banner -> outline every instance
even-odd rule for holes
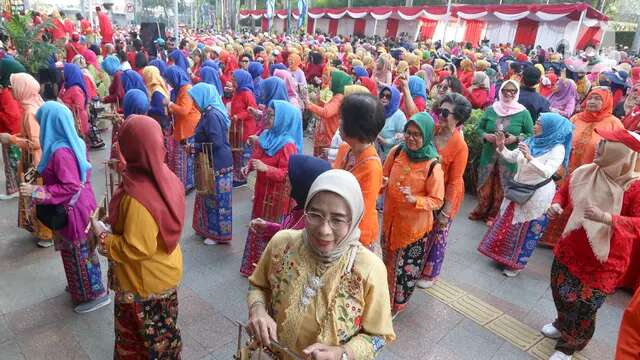
[[[307,17],[307,13],[308,9],[307,0],[298,0],[298,15],[299,13],[298,21],[298,25],[297,23],[298,29],[299,29],[303,27]]]

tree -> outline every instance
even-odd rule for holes
[[[12,45],[16,49],[17,53],[16,59],[25,66],[26,69],[32,74],[37,74],[40,68],[47,67],[51,54],[56,53],[56,47],[52,44],[42,40],[42,35],[45,30],[53,27],[52,21],[48,20],[39,25],[32,26],[31,17],[14,14],[9,21],[4,24],[0,23],[0,27],[4,27],[2,31],[8,34]]]

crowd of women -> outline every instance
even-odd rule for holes
[[[239,272],[250,282],[248,330],[255,341],[242,351],[269,353],[287,358],[296,354],[317,359],[371,359],[395,337],[391,319],[405,308],[415,289],[433,287],[442,271],[449,231],[463,203],[469,156],[478,157],[477,205],[468,218],[487,222],[488,228],[478,246],[479,252],[504,266],[504,274],[512,278],[524,270],[538,243],[555,245],[551,284],[558,317],[542,329],[544,335],[558,340],[552,359],[568,359],[586,346],[594,332],[596,311],[617,287],[638,288],[640,273],[628,265],[640,258],[639,170],[640,78],[640,60],[624,56],[615,67],[592,73],[585,68],[566,68],[559,53],[502,45],[478,47],[421,43],[410,49],[341,38],[201,35],[186,38],[180,46],[152,59],[137,45],[133,64],[122,48],[91,46],[68,62],[52,62],[61,76],[57,101],[42,101],[39,82],[8,54],[0,62],[0,129],[8,199],[18,193],[18,224],[46,246],[53,243],[62,256],[69,292],[79,314],[106,306],[112,300],[102,281],[98,252],[109,260],[109,288],[115,291],[115,358],[178,358],[182,347],[178,321],[178,288],[183,268],[179,241],[185,222],[185,196],[195,190],[192,226],[207,246],[232,242],[232,189],[253,185],[253,207]],[[114,116],[108,166],[121,180],[107,206],[99,211],[92,187],[88,149],[93,147],[88,105],[95,99],[113,106]],[[471,154],[462,130],[474,109],[482,110],[474,129],[481,140],[480,154]],[[304,131],[312,134],[312,150],[305,156]]]

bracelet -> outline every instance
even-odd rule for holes
[[[261,304],[266,306],[265,302],[261,300],[257,300],[253,302],[249,307],[249,313],[256,305]]]

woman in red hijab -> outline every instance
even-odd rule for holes
[[[178,304],[177,287],[182,277],[183,267],[179,242],[184,223],[185,209],[185,195],[181,181],[164,163],[165,151],[161,127],[157,121],[147,116],[133,115],[119,128],[119,145],[126,164],[123,179],[109,204],[109,223],[113,232],[108,231],[102,222],[92,219],[93,231],[100,243],[99,252],[109,259],[111,272],[113,276],[111,286],[115,293],[115,345],[114,358],[164,358],[179,359],[182,346],[180,332],[177,326]]]

